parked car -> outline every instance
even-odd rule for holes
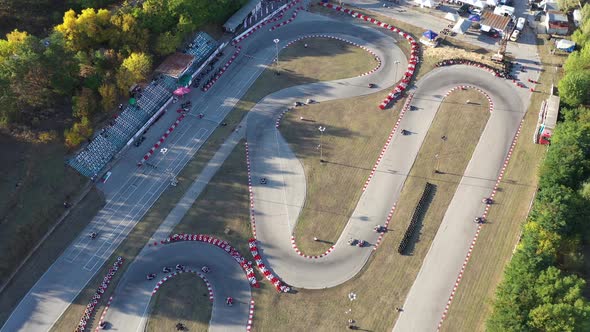
[[[510,40],[513,41],[517,41],[519,37],[520,33],[520,31],[518,30],[514,30],[511,36],[510,35]]]
[[[518,30],[522,31],[524,28],[526,21],[527,20],[523,17],[519,17],[517,21],[516,28]]]
[[[491,37],[496,39],[500,37],[500,35],[498,31],[494,29],[490,29],[486,34]]]
[[[146,138],[145,136],[142,136],[136,140],[134,144],[137,147],[139,147],[141,144]]]
[[[469,4],[465,4],[461,6],[457,11],[459,15],[463,15],[467,13],[470,7],[470,5]]]

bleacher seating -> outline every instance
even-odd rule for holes
[[[151,83],[143,89],[141,98],[137,99],[137,105],[141,111],[145,112],[151,117],[161,106],[172,94],[172,93],[162,86],[156,83]]]
[[[160,76],[157,81],[157,84],[163,87],[167,90],[172,92],[173,91],[177,88],[178,88],[178,80],[170,76],[166,75],[160,75]]]
[[[176,79],[162,74],[158,79],[154,80],[142,90],[136,106],[128,105],[110,125],[104,129],[82,150],[74,157],[66,162],[84,176],[95,177],[102,169],[126,144],[137,131],[146,123],[149,118],[155,114],[170,97],[173,91],[178,87]],[[218,43],[205,32],[199,32],[184,52],[196,56],[192,67],[187,71],[189,74],[195,71],[214,51],[218,47]]]
[[[426,212],[428,206],[436,190],[436,186],[432,184],[427,182],[425,188],[421,197],[416,207],[412,217],[409,225],[405,232],[401,242],[398,248],[398,253],[405,254],[410,241],[413,237],[418,227],[417,227],[423,218]]]
[[[195,63],[199,65],[211,55],[218,45],[216,41],[205,32],[199,32],[192,41],[189,45],[184,52],[192,55],[196,57]]]

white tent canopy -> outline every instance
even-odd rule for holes
[[[572,41],[564,39],[561,39],[556,42],[556,47],[561,50],[565,50],[572,49],[574,46],[575,48],[576,43]]]
[[[472,22],[468,20],[461,18],[455,25],[452,30],[457,33],[462,34],[463,34],[468,30],[471,25]]]
[[[414,0],[414,2],[418,4],[422,8],[426,7],[430,8],[434,8],[436,6],[436,2],[433,0]]]
[[[513,16],[515,11],[515,8],[513,7],[503,5],[501,6],[497,6],[494,10],[494,14],[499,15],[509,14],[507,15],[512,16]]]
[[[499,1],[497,0],[463,0],[462,3],[467,4],[480,8],[485,8],[486,6],[490,6],[494,7],[498,5]]]
[[[582,15],[580,9],[575,9],[572,14],[575,26],[578,27],[582,21]]]
[[[445,15],[445,19],[455,22],[459,19],[460,16],[458,14],[450,13],[450,12]]]

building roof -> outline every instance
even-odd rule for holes
[[[542,2],[540,5],[544,8],[544,11],[552,11],[560,9],[557,2],[547,1],[546,2]]]
[[[554,129],[557,122],[558,115],[560,102],[560,97],[551,94],[547,101],[547,109],[543,123],[546,127],[553,129],[553,127]]]
[[[485,11],[481,17],[481,21],[480,24],[490,26],[497,30],[504,31],[505,31],[510,21],[510,17],[503,16],[501,15],[497,15],[491,12],[487,11]]]
[[[234,32],[242,23],[261,1],[262,0],[250,0],[235,13],[229,18],[223,26],[225,30]]]
[[[161,73],[170,76],[174,78],[178,78],[190,67],[193,62],[195,58],[193,55],[182,53],[176,53],[167,57],[160,65],[156,70],[157,73]]]
[[[547,14],[549,18],[549,22],[568,22],[567,14],[566,16],[564,13],[557,11],[549,11]]]

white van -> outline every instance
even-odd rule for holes
[[[516,28],[517,30],[522,31],[524,28],[526,21],[527,20],[523,17],[519,17],[517,21]]]

